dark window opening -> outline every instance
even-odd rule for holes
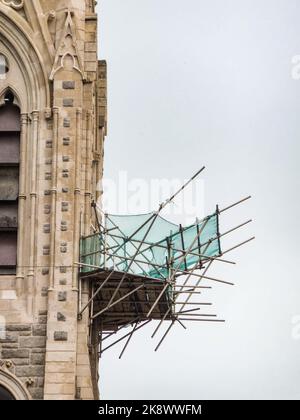
[[[20,111],[18,107],[13,104],[14,100],[14,95],[9,89],[5,95],[5,104],[0,107],[0,275],[16,274],[17,258],[18,208],[19,184],[20,137]]]
[[[7,400],[15,400],[14,396],[4,387],[1,384],[0,387],[0,401]]]
[[[12,92],[10,91],[8,91],[5,95],[5,96],[4,100],[6,104],[13,104],[14,100],[14,96]]]

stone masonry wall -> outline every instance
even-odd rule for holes
[[[39,322],[34,324],[16,324],[6,325],[6,332],[2,338],[0,336],[0,360],[5,361],[12,374],[16,375],[27,388],[33,399],[43,399],[43,393],[45,369],[46,335],[46,326],[47,316],[46,312],[40,312],[38,319]]]

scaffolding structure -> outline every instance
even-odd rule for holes
[[[154,338],[165,322],[169,322],[168,327],[157,344],[155,351],[159,348],[174,325],[179,323],[185,330],[187,322],[225,322],[215,315],[203,312],[203,308],[210,306],[210,302],[194,302],[193,298],[199,295],[206,289],[212,289],[211,285],[203,285],[203,279],[212,283],[221,283],[229,285],[233,283],[209,276],[207,272],[215,261],[227,264],[236,264],[224,258],[226,254],[253,240],[253,237],[224,251],[221,250],[221,238],[252,222],[249,220],[223,233],[219,231],[219,221],[221,214],[251,198],[247,197],[221,210],[217,206],[215,212],[201,220],[196,220],[194,224],[184,227],[170,222],[161,217],[161,211],[205,169],[201,168],[196,174],[165,202],[161,204],[156,212],[142,215],[128,216],[118,216],[105,213],[93,202],[97,223],[97,233],[81,238],[79,267],[80,271],[80,281],[86,281],[89,289],[89,300],[84,304],[79,304],[78,316],[80,320],[85,311],[89,311],[91,336],[96,329],[97,342],[100,356],[107,350],[126,339],[124,347],[119,357],[121,358],[134,334],[153,320],[159,321],[152,335]],[[130,326],[132,330],[114,341],[110,342],[119,331]]]

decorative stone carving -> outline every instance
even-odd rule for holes
[[[4,386],[12,395],[16,400],[30,400],[31,397],[26,388],[21,382],[15,375],[13,371],[14,371],[14,364],[9,360],[0,360],[0,385]]]
[[[56,14],[55,10],[52,10],[48,12],[47,17],[47,21],[50,22],[48,21],[52,21],[56,18]]]
[[[15,9],[18,10],[22,9],[24,5],[24,0],[2,0],[2,3]]]
[[[77,44],[76,30],[73,22],[72,13],[69,9],[66,14],[66,19],[62,36],[59,46],[57,50],[53,68],[50,76],[50,80],[54,79],[56,73],[61,69],[65,68],[70,70],[72,69],[76,70],[84,77],[83,67]]]

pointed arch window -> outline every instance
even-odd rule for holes
[[[19,184],[20,145],[20,110],[14,103],[14,95],[9,89],[5,95],[4,103],[0,108],[0,275],[15,274],[17,262],[17,244],[18,222],[18,206]]]

